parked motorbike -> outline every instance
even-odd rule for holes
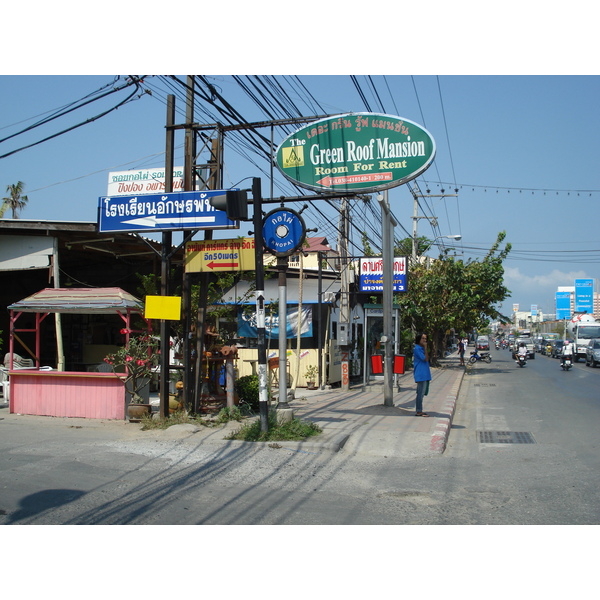
[[[525,366],[527,361],[527,359],[525,355],[516,355],[516,362],[521,368]]]
[[[483,352],[479,353],[475,350],[471,352],[471,355],[468,361],[471,365],[477,362],[477,361],[481,361],[485,362],[489,364],[492,360],[489,352]]]
[[[568,371],[572,366],[572,361],[570,356],[566,356],[562,358],[561,363],[561,368],[566,371]]]

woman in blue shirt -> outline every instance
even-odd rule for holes
[[[423,411],[423,397],[428,389],[431,376],[427,346],[427,335],[418,333],[415,339],[415,344],[413,356],[413,371],[414,379],[417,385],[416,396],[416,416],[428,417],[429,415]]]

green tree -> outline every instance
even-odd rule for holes
[[[24,183],[18,180],[17,184],[8,185],[6,190],[9,196],[3,198],[3,204],[0,210],[0,218],[4,215],[5,211],[10,208],[12,211],[12,218],[17,220],[19,211],[23,210],[28,201],[28,197],[22,194],[24,187]]]
[[[394,243],[394,256],[405,256],[412,257],[413,247],[413,238],[408,237]],[[419,236],[417,239],[416,249],[418,257],[423,254],[433,245],[433,241],[425,236]]]
[[[509,320],[500,314],[495,305],[508,297],[510,292],[503,284],[504,271],[502,262],[510,251],[510,243],[501,250],[500,246],[507,235],[501,231],[495,243],[482,261],[472,260],[464,262],[447,255],[447,250],[436,260],[431,261],[430,267],[424,264],[413,265],[410,270],[408,280],[408,292],[397,295],[395,300],[402,308],[403,322],[416,330],[428,333],[432,349],[432,364],[436,364],[441,348],[445,347],[446,338],[452,329],[457,333],[484,327],[490,319]]]

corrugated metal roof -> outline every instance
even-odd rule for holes
[[[46,288],[20,301],[8,306],[8,310],[14,310],[25,312],[50,313],[48,312],[87,314],[112,313],[116,311],[129,309],[143,311],[143,305],[141,301],[120,288]]]

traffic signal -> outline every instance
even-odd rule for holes
[[[244,190],[227,190],[225,195],[214,196],[209,199],[212,206],[220,210],[224,210],[230,220],[237,221],[244,221],[248,220],[248,207],[247,192]]]

